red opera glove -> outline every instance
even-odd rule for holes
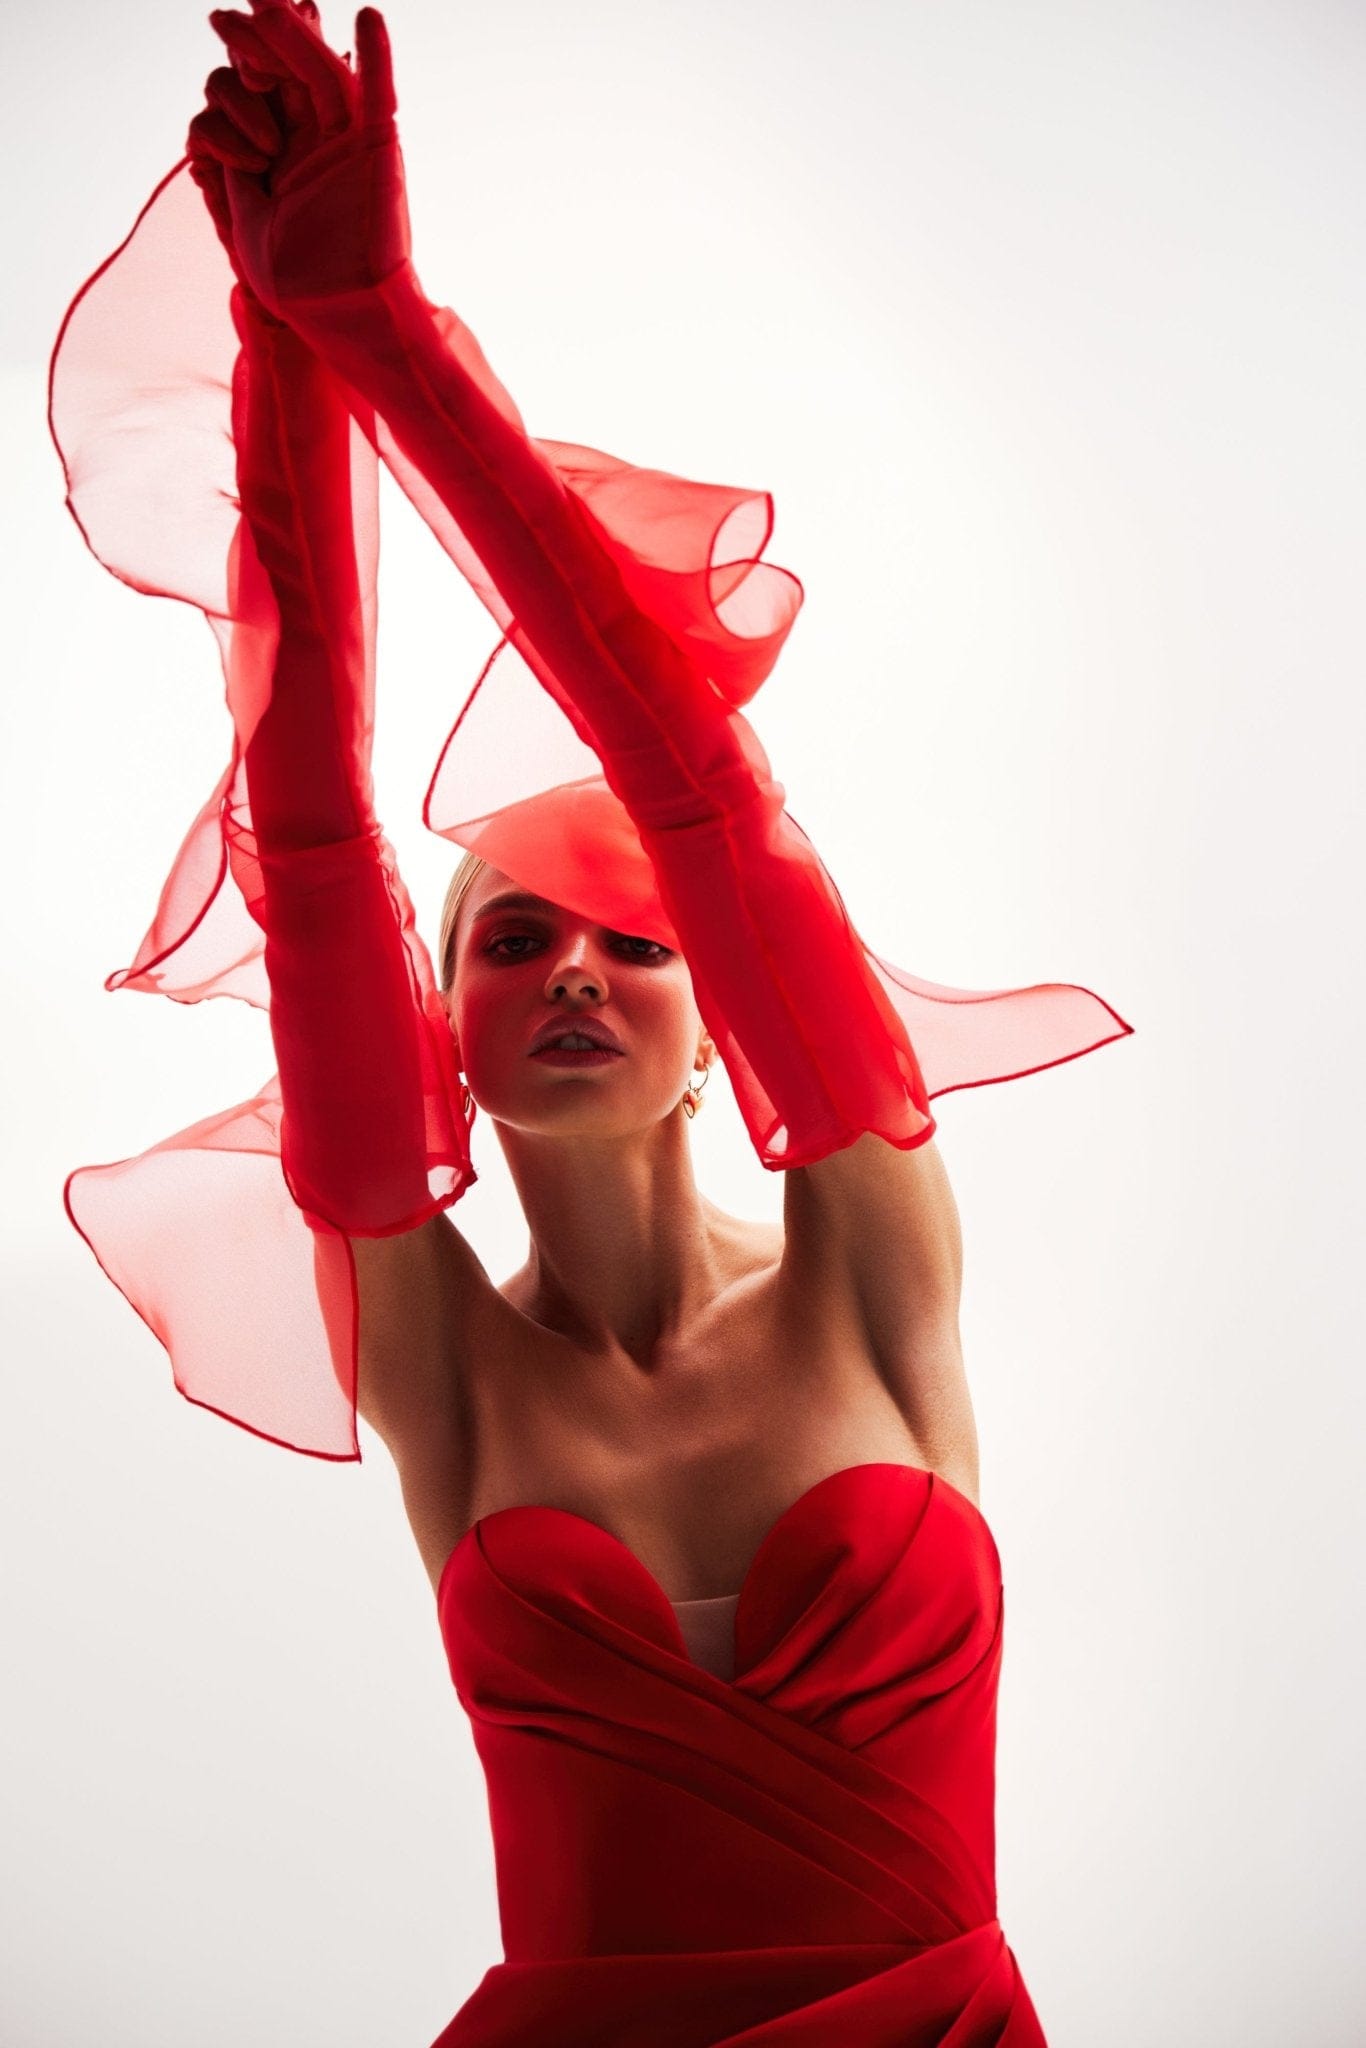
[[[403,452],[450,512],[517,622],[537,674],[599,756],[606,781],[630,814],[657,874],[660,894],[692,974],[700,1010],[724,1057],[740,1052],[757,1085],[736,1090],[755,1146],[767,1163],[792,1165],[822,1157],[872,1130],[902,1148],[924,1142],[936,1129],[916,1054],[826,871],[790,817],[753,728],[633,597],[558,473],[530,441],[513,407],[496,403],[448,340],[411,267],[386,31],[380,16],[367,8],[357,20],[358,78],[289,7],[267,0],[251,23],[265,50],[231,17],[213,17],[238,59],[275,63],[312,102],[312,118],[295,121],[264,175],[224,165],[239,270],[384,420]]]
[[[251,910],[266,935],[265,958],[282,1102],[281,1157],[290,1192],[305,1213],[354,1234],[383,1234],[410,1224],[441,1206],[429,1190],[426,1092],[437,1083],[456,1098],[453,1045],[445,1022],[424,1010],[404,945],[395,870],[373,808],[370,773],[371,709],[350,493],[351,414],[336,379],[291,330],[260,313],[238,288],[232,305],[242,348],[235,381],[233,426],[244,533],[242,576],[265,575],[280,625],[270,695],[245,751],[245,770],[263,892]]]

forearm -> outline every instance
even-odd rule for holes
[[[290,320],[343,380],[380,414],[399,445],[458,523],[554,680],[547,685],[603,757],[606,774],[634,815],[646,791],[619,788],[620,755],[659,752],[677,783],[670,823],[717,814],[719,804],[747,788],[751,777],[724,704],[665,631],[638,608],[579,504],[519,423],[505,417],[448,345],[410,263],[404,263],[381,284],[361,293],[319,302],[291,300]]]
[[[354,1233],[394,1227],[429,1208],[422,1034],[425,1027],[402,922],[406,911],[373,808],[370,770],[371,702],[350,480],[350,413],[338,381],[295,334],[252,317],[242,320],[233,410],[244,533],[241,575],[265,577],[279,618],[268,700],[245,749],[245,772],[262,879],[258,905],[283,1108],[282,1166],[301,1208]]]
[[[375,828],[369,767],[370,728],[365,645],[349,468],[351,422],[344,387],[298,336],[259,313],[239,311],[240,349],[234,387],[234,434],[244,535],[256,558],[241,574],[260,574],[268,586],[279,628],[268,699],[244,753],[254,829],[262,849],[285,850],[352,838]]]

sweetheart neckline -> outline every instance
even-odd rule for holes
[[[932,1495],[936,1486],[943,1487],[961,1501],[994,1544],[991,1528],[980,1508],[948,1480],[930,1468],[894,1461],[874,1460],[839,1468],[811,1484],[781,1511],[763,1535],[744,1574],[737,1593],[720,1597],[741,1603],[755,1577],[761,1561],[795,1513],[828,1486],[857,1474],[880,1470],[920,1474]],[[449,1575],[465,1548],[488,1523],[504,1516],[522,1514],[547,1514],[563,1516],[606,1537],[652,1587],[656,1596],[673,1612],[675,1606],[650,1568],[616,1533],[575,1510],[534,1503],[516,1503],[477,1518],[457,1540],[444,1562],[433,1599],[440,1614]]]

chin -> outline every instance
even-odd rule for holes
[[[548,1136],[620,1139],[645,1131],[664,1120],[682,1091],[666,1100],[631,1100],[592,1083],[575,1082],[531,1091],[516,1089],[494,1090],[487,1096],[475,1090],[475,1098],[481,1110],[492,1119],[526,1132]]]

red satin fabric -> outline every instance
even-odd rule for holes
[[[758,559],[773,522],[769,495],[639,469],[595,449],[530,438],[470,332],[451,313],[429,309],[440,344],[437,366],[478,394],[523,475],[529,459],[584,538],[584,570],[627,596],[617,642],[639,637],[705,679],[761,801],[736,805],[749,834],[718,854],[717,930],[763,931],[775,977],[732,978],[736,1006],[755,1003],[740,1029],[726,992],[700,981],[698,993],[762,1163],[775,1169],[832,1149],[866,1125],[905,1145],[930,1135],[929,1099],[953,1089],[1007,1080],[1089,1052],[1131,1029],[1099,995],[1071,983],[970,991],[923,981],[875,955],[854,928],[817,854],[785,810],[756,734],[740,713],[771,669],[801,602],[796,578]],[[182,164],[152,194],[127,241],[76,296],[53,351],[50,410],[73,513],[97,558],[133,587],[198,605],[218,639],[233,730],[231,760],[189,828],[133,962],[105,982],[188,1003],[226,995],[269,1009],[261,927],[269,922],[243,772],[244,753],[271,698],[279,621],[261,592],[237,498],[232,398],[238,346],[228,309],[232,275],[198,191]],[[377,1176],[378,1149],[363,1120],[327,1174],[334,1191],[352,1170],[347,1210],[282,1180],[280,1079],[132,1157],[73,1170],[64,1193],[73,1225],[170,1354],[177,1387],[190,1399],[293,1450],[356,1459],[356,1278],[347,1235],[397,1231],[459,1198],[473,1180],[431,964],[388,842],[378,836],[364,915],[389,918],[403,949],[424,1097],[389,1133],[409,1132],[406,1156]],[[371,405],[351,390],[354,424],[346,452],[366,684],[346,728],[355,785],[366,784],[373,725],[377,450],[498,622],[505,637],[459,714],[427,793],[426,823],[533,888],[614,928],[678,944],[651,860],[576,717],[563,677],[577,650],[537,647],[477,547]],[[803,948],[816,932],[859,1000],[864,1040],[882,1064],[866,1073],[840,1040],[840,1003],[812,1023],[821,1035],[802,1049],[811,1083],[794,1089],[785,1060],[765,1074],[794,1012],[762,1008],[782,977],[811,976]],[[772,885],[757,926],[744,889],[761,867]],[[339,893],[336,930],[317,957],[340,958],[351,911]],[[379,1061],[390,1018],[358,1018]],[[773,914],[807,890],[812,924]],[[525,553],[526,536],[512,520],[503,539]],[[363,974],[347,990],[364,1006]]]
[[[793,1502],[762,1541],[738,1597],[733,1681],[720,1680],[691,1661],[667,1595],[617,1537],[581,1516],[551,1507],[509,1507],[475,1523],[449,1557],[436,1597],[451,1673],[487,1776],[504,1953],[438,2038],[439,2048],[836,2048],[1038,2048],[1045,2038],[996,1914],[993,1760],[1005,1606],[997,1548],[981,1512],[942,1478],[909,1466],[873,1462],[832,1473]]]

